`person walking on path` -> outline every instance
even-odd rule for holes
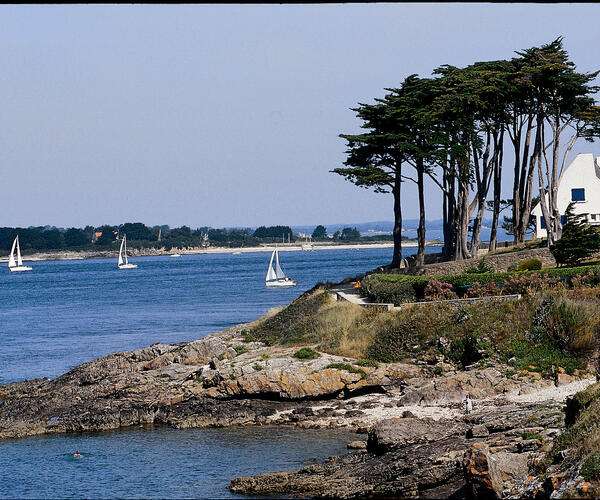
[[[473,405],[472,400],[469,393],[467,393],[466,397],[463,403],[464,403],[465,409],[467,415],[471,414],[473,409]]]

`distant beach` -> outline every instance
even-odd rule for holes
[[[272,252],[276,247],[280,252],[295,251],[347,250],[354,250],[380,248],[393,248],[393,242],[375,243],[350,243],[346,244],[320,243],[311,244],[285,243],[274,245],[267,245],[235,248],[231,247],[214,247],[181,249],[173,248],[169,250],[152,248],[134,249],[129,249],[129,254],[134,257],[170,255],[176,253],[181,255],[212,254]],[[79,260],[97,258],[108,258],[117,257],[118,249],[109,250],[89,251],[69,251],[41,252],[23,256],[24,261],[71,260]],[[401,244],[406,248],[414,248],[418,246],[417,241],[406,241]],[[426,246],[440,246],[443,244],[437,240],[427,241]],[[8,262],[8,256],[0,257],[0,262]]]

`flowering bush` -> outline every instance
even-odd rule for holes
[[[474,282],[471,286],[466,293],[466,297],[471,298],[491,296],[496,296],[501,295],[502,289],[493,282],[486,283],[482,285],[478,282]]]
[[[579,274],[571,278],[571,283],[574,289],[578,289],[590,287],[595,287],[600,285],[600,271],[597,269],[590,269],[587,273],[583,274]]]
[[[530,274],[512,275],[504,280],[503,290],[504,294],[517,294],[526,295],[538,290],[545,290],[556,284],[554,279],[551,281],[547,274],[541,275],[537,273]]]
[[[455,299],[459,297],[457,295],[452,289],[453,286],[449,283],[441,282],[433,278],[429,280],[429,282],[425,288],[424,292],[424,296],[425,300],[433,301],[440,300],[444,300]]]

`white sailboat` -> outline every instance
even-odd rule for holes
[[[280,266],[279,261],[279,256],[278,249],[275,249],[272,253],[268,269],[265,280],[266,287],[282,287],[295,286],[296,282],[290,278],[286,276]],[[275,258],[275,267],[273,267],[273,261]]]
[[[8,264],[8,267],[11,272],[16,272],[29,271],[33,268],[24,265],[22,260],[19,243],[18,234],[14,240],[12,246]],[[15,258],[15,249],[16,251],[16,261]]]
[[[126,243],[126,236],[124,233],[122,240],[119,252],[118,263],[118,269],[130,269],[137,268],[137,264],[129,263],[128,261]]]

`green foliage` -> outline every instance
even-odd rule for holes
[[[236,345],[235,344],[234,349],[236,352],[236,356],[238,356],[249,351],[248,350],[245,346],[240,345]]]
[[[289,226],[271,226],[269,227],[261,226],[256,229],[253,234],[253,237],[263,239],[273,239],[279,241],[281,241],[283,237],[287,243],[287,241],[289,236],[290,241],[295,241],[292,230]]]
[[[360,359],[356,364],[356,365],[364,367],[369,367],[378,368],[379,366],[379,362],[375,360],[369,359]]]
[[[536,366],[544,377],[550,377],[554,376],[556,367],[562,366],[568,374],[573,374],[574,370],[583,368],[584,364],[574,356],[564,352],[550,341],[550,339],[544,339],[538,342],[516,337],[511,339],[509,343],[502,348],[502,359],[505,362],[515,357],[511,364],[514,369],[518,371],[526,370],[531,365]]]
[[[540,441],[540,442],[543,441],[543,437],[538,433],[528,432],[530,431],[526,431],[522,433],[521,434],[521,438],[524,440],[536,439]]]
[[[316,239],[315,240],[327,238],[327,232],[326,228],[322,225],[317,225],[312,234],[312,239]]]
[[[541,260],[535,258],[531,258],[523,261],[517,264],[515,268],[516,271],[533,271],[542,269],[542,264]]]
[[[115,226],[105,225],[97,228],[97,232],[101,232],[101,234],[96,241],[96,245],[103,246],[109,246],[116,239],[116,235],[117,229]]]
[[[471,334],[451,340],[449,356],[454,362],[460,362],[463,367],[470,365],[482,359],[482,355],[479,348],[477,339],[475,335]]]
[[[490,283],[494,283],[503,288],[505,293],[525,293],[529,288],[538,289],[548,286],[553,286],[561,282],[567,284],[571,283],[572,278],[585,275],[592,272],[592,277],[600,272],[600,266],[593,265],[565,268],[546,269],[541,273],[536,271],[485,273],[481,274],[469,273],[433,276],[432,277],[394,274],[370,274],[361,281],[361,293],[376,302],[399,304],[403,302],[410,302],[423,299],[430,280],[452,284],[455,290],[478,283],[479,287]],[[590,278],[590,283],[595,282]]]
[[[307,347],[303,347],[294,353],[294,357],[295,357],[299,359],[315,359],[319,357],[320,357],[320,353],[311,348]]]
[[[594,452],[585,460],[581,468],[580,473],[586,481],[600,480],[600,452]]]
[[[305,341],[309,342],[318,340],[311,336],[315,329],[317,322],[316,315],[320,308],[330,300],[329,293],[324,290],[318,290],[310,294],[304,295],[297,299],[284,309],[271,317],[267,318],[251,330],[250,334],[268,345],[273,345],[276,343],[289,344]]]
[[[361,235],[359,231],[355,228],[345,227],[342,231],[340,238],[342,240],[355,240],[360,239]]]
[[[258,339],[247,331],[248,330],[243,329],[241,332],[241,334],[243,338],[243,342],[249,343],[258,341]]]
[[[407,302],[415,302],[417,298],[413,282],[409,280],[395,282],[384,279],[380,279],[376,276],[383,276],[381,275],[370,275],[361,281],[361,293],[376,302],[385,303],[391,303],[398,305]],[[423,280],[426,283],[428,279]]]
[[[253,366],[254,370],[258,371],[262,371],[264,368],[265,367],[259,364],[260,363],[255,363]]]
[[[65,247],[77,247],[86,245],[90,244],[91,238],[82,230],[74,227],[68,229],[64,234]]]
[[[343,370],[347,371],[351,373],[355,373],[360,374],[362,380],[366,377],[366,373],[361,369],[355,367],[349,364],[345,363],[332,363],[327,365],[325,368],[328,369],[332,369]]]
[[[493,265],[485,261],[485,259],[481,259],[477,265],[471,265],[464,273],[471,274],[477,274],[494,273],[495,269]]]
[[[550,246],[550,250],[555,258],[558,265],[576,265],[596,252],[600,250],[600,233],[593,227],[586,224],[584,214],[574,214],[574,202],[571,202],[568,206],[565,214],[566,218],[566,222],[563,228],[562,235],[560,239]]]

